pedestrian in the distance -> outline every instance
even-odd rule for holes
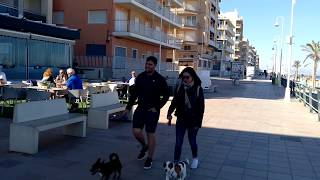
[[[188,131],[188,135],[189,143],[191,147],[193,159],[191,165],[193,169],[197,168],[199,163],[198,156],[197,134],[199,129],[202,125],[203,116],[205,107],[204,102],[204,96],[200,78],[197,75],[193,68],[187,67],[180,73],[179,78],[179,82],[175,90],[174,96],[168,111],[167,117],[169,125],[171,125],[172,115],[175,109],[175,115],[177,116],[176,129],[176,141],[174,153],[174,161],[179,163],[182,150],[182,147],[185,133]]]

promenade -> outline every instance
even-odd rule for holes
[[[188,180],[211,180],[215,179],[236,180],[312,180],[320,179],[320,125],[315,114],[311,114],[307,108],[294,99],[290,102],[283,102],[284,89],[276,86],[272,86],[270,81],[259,80],[255,81],[241,82],[239,86],[232,86],[231,81],[214,79],[213,83],[218,86],[216,93],[206,93],[206,106],[203,127],[199,132],[198,138],[200,167],[196,170],[188,170]],[[87,138],[74,138],[61,135],[61,129],[57,129],[40,134],[39,153],[34,156],[17,153],[8,153],[9,119],[0,119],[0,180],[68,180],[72,179],[83,180],[98,180],[99,176],[92,176],[89,172],[91,165],[99,157],[106,158],[112,152],[118,152],[123,164],[122,179],[151,180],[165,179],[162,165],[163,161],[172,160],[175,138],[174,126],[168,127],[165,118],[169,102],[162,111],[160,123],[157,132],[157,148],[152,170],[143,170],[143,161],[137,161],[136,157],[140,147],[131,135],[131,124],[127,122],[113,122],[109,130],[88,129]],[[182,158],[191,158],[191,154],[187,139],[185,139]]]

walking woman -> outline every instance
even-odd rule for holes
[[[176,87],[173,99],[169,108],[167,116],[168,124],[171,126],[172,114],[175,110],[175,115],[177,116],[176,129],[176,141],[174,155],[174,161],[179,163],[182,150],[182,147],[185,133],[188,132],[188,137],[189,143],[191,147],[193,159],[191,166],[192,169],[196,169],[198,166],[198,148],[196,139],[199,128],[201,128],[204,111],[204,96],[200,78],[197,75],[194,69],[190,67],[187,67],[180,73],[179,78],[179,82]]]

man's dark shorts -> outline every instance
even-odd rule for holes
[[[155,133],[157,125],[159,120],[159,116],[160,114],[159,112],[155,112],[149,111],[141,110],[137,108],[135,112],[134,111],[133,120],[133,128],[142,129],[145,127],[145,131],[148,133]]]

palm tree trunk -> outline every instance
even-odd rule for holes
[[[315,88],[316,86],[316,78],[317,66],[317,62],[315,59],[314,61],[313,75],[312,80],[312,87]]]

